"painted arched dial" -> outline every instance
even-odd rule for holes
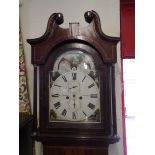
[[[85,53],[81,51],[69,51],[65,53],[64,53],[57,58],[54,64],[53,70],[50,72],[49,81],[49,86],[49,121],[64,121],[85,122],[100,122],[100,98],[99,79],[99,75],[98,71],[95,70],[95,64],[93,59],[90,55]]]
[[[90,55],[83,52],[79,50],[71,50],[67,52],[66,52],[58,57],[56,60],[56,62],[54,64],[53,71],[57,71],[61,74],[68,72],[69,72],[73,69],[71,68],[75,68],[79,71],[85,72],[85,73],[89,74],[90,71],[95,71],[95,67],[93,58]]]

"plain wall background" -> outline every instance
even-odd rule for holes
[[[20,19],[21,27],[23,38],[25,54],[25,58],[27,73],[29,91],[30,97],[31,106],[33,109],[33,67],[31,63],[31,50],[30,46],[26,41],[26,39],[30,39],[39,37],[43,35],[45,31],[47,26],[47,22],[49,18],[52,13],[59,12],[63,13],[64,17],[64,23],[60,26],[65,28],[69,27],[69,22],[79,22],[81,27],[87,25],[84,19],[84,14],[86,11],[93,10],[99,14],[101,22],[101,26],[103,31],[106,35],[120,37],[120,4],[119,0],[63,0],[19,0],[22,5],[20,8]],[[117,53],[118,61],[115,66],[116,84],[116,95],[117,113],[117,117],[118,133],[121,139],[120,139],[119,143],[114,144],[110,145],[109,150],[109,155],[123,155],[123,146],[122,131],[123,133],[122,126],[122,111],[121,102],[122,104],[121,97],[121,76],[120,53],[120,42],[117,47]],[[37,142],[36,145],[36,155],[42,155],[42,145]]]

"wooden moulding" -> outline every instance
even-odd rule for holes
[[[34,39],[27,39],[27,42],[31,45],[32,49],[32,56],[31,58],[32,64],[44,64],[49,54],[55,47],[59,46],[59,44],[71,42],[81,42],[85,44],[89,44],[89,45],[94,47],[100,53],[104,59],[104,62],[111,63],[116,63],[117,59],[116,48],[116,44],[121,40],[117,37],[111,37],[106,35],[102,32],[101,27],[100,19],[98,15],[95,11],[88,11],[84,14],[85,20],[88,24],[86,27],[79,27],[79,23],[71,23],[70,27],[66,29],[59,26],[63,23],[63,14],[61,13],[55,13],[51,15],[48,21],[46,32],[41,37]]]

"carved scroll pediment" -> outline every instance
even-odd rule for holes
[[[84,14],[85,20],[88,24],[86,27],[80,27],[79,23],[69,23],[69,28],[66,29],[59,26],[64,22],[63,14],[61,13],[55,13],[51,15],[48,21],[46,32],[41,37],[34,39],[28,39],[27,41],[32,47],[32,63],[35,64],[44,64],[45,61],[48,55],[52,50],[54,48],[59,45],[63,43],[72,42],[82,43],[90,45],[98,51],[102,57],[105,63],[115,63],[117,59],[116,48],[116,44],[121,40],[117,37],[112,37],[108,36],[102,32],[100,20],[99,15],[94,11],[88,11]]]

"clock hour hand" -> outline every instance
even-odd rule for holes
[[[78,87],[79,86],[74,86],[70,88],[68,89],[70,89]]]
[[[55,97],[63,96],[67,96],[69,95],[59,94],[53,94],[50,96]]]

